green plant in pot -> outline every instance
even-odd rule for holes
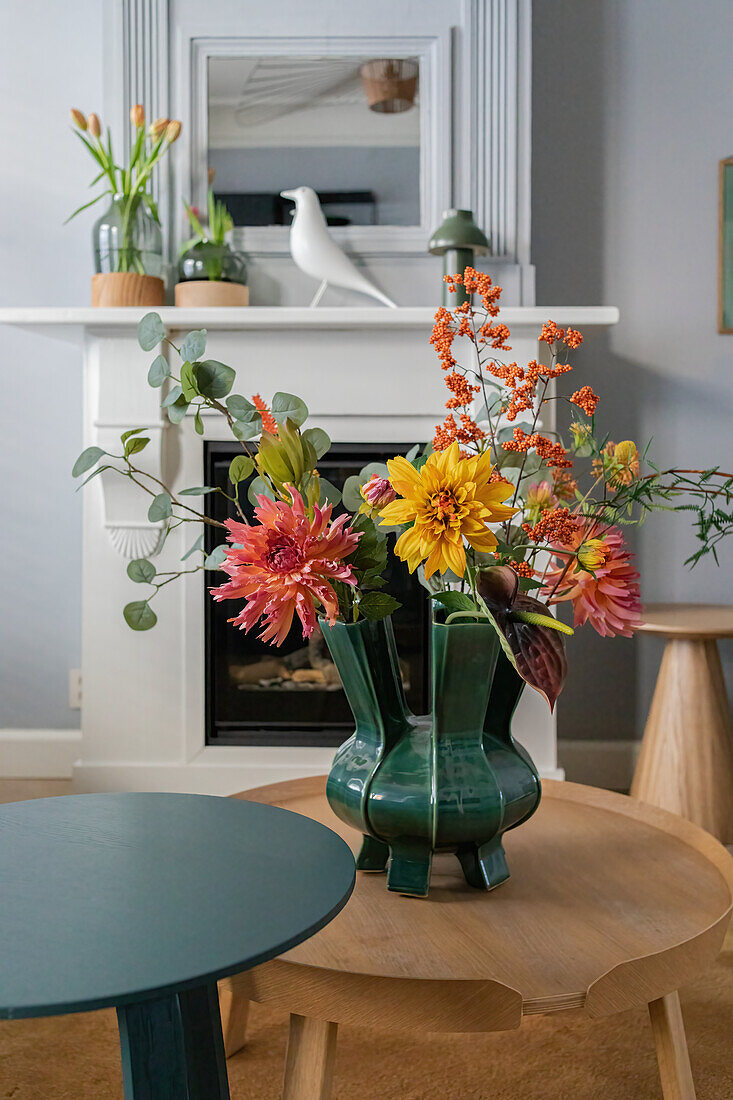
[[[454,276],[470,297],[453,310],[438,309],[431,341],[446,373],[447,415],[430,442],[346,480],[342,493],[320,475],[318,463],[331,447],[326,432],[306,425],[308,406],[296,395],[277,391],[270,402],[235,392],[236,371],[206,355],[207,333],[197,329],[175,344],[156,313],[146,315],[138,327],[141,348],[156,353],[147,376],[171,422],[204,434],[202,414],[222,416],[242,450],[229,465],[229,485],[173,487],[147,472],[136,457],[151,442],[143,427],[123,431],[118,454],[92,444],[78,457],[73,476],[120,476],[150,496],[149,521],[160,526],[164,566],[147,558],[128,563],[128,577],[141,594],[122,611],[130,628],[143,632],[156,625],[159,592],[184,574],[222,570],[227,579],[212,590],[213,599],[233,603],[232,629],[257,630],[263,643],[294,649],[321,631],[354,716],[354,732],[337,751],[326,786],[334,813],[364,836],[357,864],[362,871],[387,871],[387,888],[414,897],[428,894],[434,852],[455,853],[470,886],[491,890],[509,877],[502,839],[535,811],[541,796],[538,772],[526,751],[512,739],[512,716],[526,684],[554,706],[567,674],[563,637],[573,631],[554,616],[555,604],[572,606],[575,628],[589,623],[602,636],[631,636],[641,617],[639,579],[618,524],[641,523],[654,509],[685,510],[695,517],[698,546],[689,563],[713,553],[733,526],[733,476],[718,470],[658,469],[628,439],[617,444],[595,431],[596,396],[589,386],[556,386],[571,371],[570,354],[583,338],[548,321],[537,336],[548,347],[542,363],[504,364],[497,352],[508,347],[509,330],[497,320],[499,291],[487,276],[469,268]],[[388,563],[395,556],[421,580],[431,607],[431,706],[428,714],[414,714],[407,705],[391,621],[403,612],[387,588]],[[224,522],[202,512],[195,499],[211,493],[224,494],[230,515]],[[550,436],[539,424],[551,400],[571,415]],[[221,540],[211,549],[197,530],[194,543],[177,547],[177,535],[207,524]],[[453,356],[457,339],[470,341],[474,358]]]
[[[175,293],[176,306],[248,305],[248,290],[246,286],[247,271],[242,255],[231,248],[229,239],[233,226],[233,221],[224,203],[216,199],[211,189],[207,196],[208,225],[204,225],[196,208],[184,202],[188,223],[194,234],[181,245],[181,257],[179,263],[179,279]]]
[[[91,113],[87,118],[80,110],[72,109],[71,116],[75,132],[94,160],[98,171],[90,186],[101,185],[101,193],[75,210],[68,221],[109,195],[111,205],[95,223],[93,231],[95,274],[92,280],[92,306],[160,305],[164,302],[163,263],[163,243],[157,206],[150,188],[155,168],[181,134],[180,121],[160,117],[147,128],[144,107],[138,103],[131,110],[130,156],[126,165],[116,163],[109,127],[104,135],[98,115]]]

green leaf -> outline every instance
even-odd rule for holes
[[[211,553],[207,555],[204,561],[204,569],[218,569],[226,559],[226,544],[223,544],[216,547]]]
[[[199,395],[199,390],[195,371],[194,364],[189,361],[185,361],[182,366],[180,376],[183,396],[189,402]]]
[[[204,541],[204,534],[202,533],[196,540],[185,554],[182,556],[181,561],[185,561],[196,552],[203,549]]]
[[[157,621],[157,617],[147,601],[134,601],[124,606],[123,613],[125,620],[130,628],[137,631],[143,631],[148,630],[155,626]]]
[[[533,578],[521,577],[519,581],[519,591],[529,591],[533,589],[542,588],[544,583]]]
[[[358,607],[359,611],[367,620],[378,620],[386,618],[401,606],[399,602],[387,593],[379,592],[368,592],[359,599]]]
[[[240,395],[235,394],[226,398],[226,405],[228,410],[235,420],[249,423],[262,418],[261,415],[253,403]]]
[[[158,313],[154,312],[150,312],[141,319],[138,325],[137,333],[140,346],[144,351],[151,351],[166,337],[166,331],[162,321]]]
[[[167,411],[169,420],[173,424],[179,424],[185,417],[189,408],[189,404],[183,396],[181,394],[174,403],[170,404]]]
[[[200,496],[217,491],[216,487],[202,486],[197,487],[193,487],[182,490],[178,492],[177,496]]]
[[[75,478],[84,473],[97,463],[102,456],[109,453],[97,446],[92,446],[85,449],[76,460],[72,469],[72,476]]]
[[[229,467],[228,474],[229,481],[234,485],[245,480],[250,476],[254,469],[254,462],[249,456],[239,455],[232,460]]]
[[[149,437],[141,437],[137,436],[127,440],[124,449],[124,457],[127,458],[141,451],[147,446],[150,441]]]
[[[169,492],[162,492],[154,497],[148,511],[148,520],[151,522],[161,521],[170,518],[172,514],[172,500]]]
[[[146,428],[136,428],[127,430],[121,434],[120,439],[123,444],[130,438],[143,432]]]
[[[105,464],[98,467],[94,470],[81,482],[77,488],[77,492],[85,486],[91,480],[106,470],[111,469],[118,469],[110,464]]]
[[[231,429],[235,437],[240,441],[246,441],[251,439],[260,434],[261,428],[260,424],[253,422],[245,422],[238,420],[234,420]]]
[[[344,506],[349,512],[356,512],[363,503],[363,499],[360,492],[360,488],[369,481],[374,474],[380,477],[388,478],[388,471],[385,463],[373,462],[364,466],[358,474],[349,476],[345,481],[342,495]]]
[[[185,337],[181,346],[181,355],[183,359],[193,361],[199,360],[204,353],[206,346],[207,329],[190,331]]]
[[[194,426],[196,433],[202,436],[204,433],[204,427],[203,422],[201,416],[200,407],[196,411],[194,418]]]
[[[248,487],[248,499],[253,506],[258,507],[258,497],[263,495],[274,501],[275,497],[274,494],[267,483],[262,478],[258,476],[251,481]]]
[[[325,431],[317,427],[306,429],[302,434],[302,438],[313,446],[317,459],[319,459],[328,452],[331,446],[331,442],[330,438]]]
[[[167,361],[162,354],[154,359],[149,369],[147,379],[150,386],[156,388],[161,386],[170,373],[170,369]]]
[[[449,613],[460,611],[472,612],[479,613],[475,603],[467,594],[454,591],[445,591],[432,594],[430,598],[441,604]]]
[[[205,360],[194,364],[194,370],[199,393],[211,399],[220,399],[228,395],[236,378],[236,373],[234,369],[220,362],[213,360]]]
[[[182,389],[180,385],[174,385],[169,391],[161,403],[162,407],[168,407],[174,405],[182,396]]]
[[[137,583],[152,583],[156,575],[156,568],[154,564],[145,558],[131,560],[127,566],[127,574],[130,579]]]
[[[335,506],[341,503],[342,495],[338,488],[325,478],[319,478],[319,504],[327,503]]]
[[[354,569],[368,571],[378,574],[385,570],[387,558],[387,547],[386,536],[377,527],[372,519],[364,514],[358,514],[351,524],[352,530],[361,533],[359,543],[346,560]]]
[[[286,419],[292,420],[299,428],[308,417],[308,408],[300,398],[294,395],[282,392],[276,392],[272,399],[271,412],[278,424],[284,423]]]

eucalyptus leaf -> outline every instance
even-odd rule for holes
[[[189,402],[199,395],[199,389],[195,372],[194,364],[187,360],[182,364],[180,376],[183,396]]]
[[[105,464],[98,467],[91,472],[77,487],[77,492],[85,486],[91,480],[106,470],[111,469],[115,469],[117,468],[109,464]]]
[[[151,351],[166,337],[166,331],[162,321],[158,313],[154,312],[150,312],[141,319],[138,325],[137,335],[140,346],[144,351]]]
[[[148,511],[148,520],[151,522],[158,522],[170,518],[172,514],[172,500],[169,492],[162,492],[154,497]]]
[[[170,374],[170,367],[165,357],[161,353],[153,361],[149,369],[147,379],[150,386],[154,388],[159,388]]]
[[[331,446],[331,440],[327,433],[322,429],[317,427],[313,427],[305,430],[302,434],[302,438],[313,446],[317,460],[327,453]]]
[[[270,412],[279,425],[288,419],[292,420],[297,426],[301,426],[308,417],[308,409],[305,403],[298,396],[278,391],[273,397]]]
[[[97,446],[90,446],[83,451],[76,460],[72,469],[72,476],[75,478],[84,473],[97,463],[102,456],[109,453]]]
[[[320,504],[328,503],[335,507],[341,502],[342,495],[339,489],[332,483],[326,479],[321,477],[319,481],[319,488],[320,492],[319,501]]]
[[[163,399],[161,403],[162,407],[168,407],[176,403],[181,397],[183,392],[180,385],[174,385]]]
[[[258,507],[258,497],[263,495],[274,501],[275,497],[274,494],[266,482],[259,475],[250,482],[247,493],[248,499],[253,506]]]
[[[207,329],[190,331],[184,338],[181,347],[181,355],[183,359],[193,361],[199,360],[205,351],[206,345]]]
[[[139,631],[149,630],[157,624],[157,617],[147,601],[133,601],[125,606],[123,610],[123,615],[129,627],[134,630]]]
[[[208,570],[218,569],[226,559],[226,545],[223,544],[216,547],[211,553],[207,555],[204,561],[204,568]]]
[[[197,486],[178,491],[178,496],[202,496],[217,491],[216,487],[204,486]]]
[[[198,551],[203,550],[204,540],[204,534],[202,533],[195,541],[182,557],[180,561],[185,561],[195,553]]]
[[[261,419],[261,415],[259,411],[252,402],[240,395],[234,394],[227,397],[226,404],[228,410],[234,419],[247,423]]]
[[[182,395],[179,395],[175,402],[168,407],[167,411],[169,420],[173,424],[179,424],[185,417],[189,408],[189,404]]]
[[[261,425],[255,422],[245,422],[238,420],[234,420],[231,427],[232,432],[239,441],[246,441],[251,439],[260,434],[261,429]]]
[[[201,436],[204,434],[204,427],[203,422],[201,416],[200,408],[197,408],[194,418],[194,427],[197,434]]]
[[[154,564],[145,558],[131,560],[127,566],[127,574],[130,579],[136,583],[152,583],[156,575],[156,568]]]
[[[234,485],[245,480],[251,475],[254,470],[254,462],[250,457],[243,455],[237,455],[231,462],[229,467],[228,474],[229,481]]]
[[[219,399],[227,396],[230,392],[236,377],[236,373],[234,369],[220,362],[213,360],[205,360],[194,364],[195,377],[199,393],[211,399]]]

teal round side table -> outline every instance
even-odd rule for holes
[[[260,964],[299,944],[327,924],[342,909],[352,892],[355,877],[354,858],[343,840],[321,824],[280,808],[220,798],[190,795],[128,793],[52,798],[0,805],[0,1018],[17,1018],[78,1012],[113,1006],[118,1010],[125,1100],[225,1100],[229,1097],[216,980]]]

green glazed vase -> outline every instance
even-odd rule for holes
[[[489,623],[432,624],[432,713],[418,717],[410,712],[403,691],[391,619],[325,626],[323,632],[342,681],[355,721],[355,732],[338,750],[328,778],[327,798],[337,816],[363,833],[364,839],[356,868],[367,871],[388,871],[387,889],[411,896],[428,896],[433,852],[455,852],[469,885],[489,891],[509,878],[501,834],[527,820],[539,805],[541,790],[538,772],[527,752],[511,738],[511,720],[524,684],[501,650],[497,635]]]

